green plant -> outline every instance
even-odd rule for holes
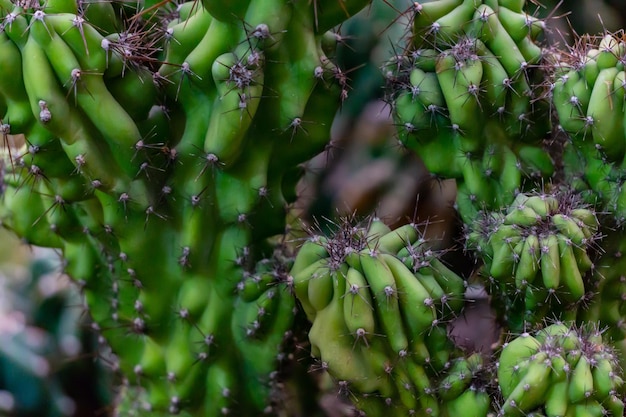
[[[306,3],[255,1],[188,3],[177,6],[168,4],[80,3],[62,1],[39,4],[2,4],[2,106],[4,142],[24,134],[23,154],[10,154],[4,184],[2,222],[30,244],[62,249],[66,272],[79,284],[90,314],[116,354],[118,367],[127,378],[120,410],[213,415],[229,411],[241,415],[258,413],[268,408],[282,341],[293,320],[294,300],[286,287],[287,265],[282,259],[281,246],[267,239],[284,231],[285,206],[294,198],[292,189],[298,177],[298,165],[323,149],[335,111],[347,89],[346,77],[330,60],[335,40],[323,34],[346,18],[350,11],[330,1],[313,7]],[[351,7],[361,8],[365,2],[352,2]]]
[[[524,12],[525,0],[442,0],[401,7],[389,25],[408,29],[388,61],[380,64],[400,143],[420,155],[434,178],[457,180],[456,207],[465,231],[462,242],[477,267],[472,275],[445,263],[442,249],[425,237],[422,225],[411,222],[394,230],[373,216],[356,223],[341,220],[328,236],[314,230],[294,258],[294,244],[284,236],[289,205],[296,200],[295,186],[301,175],[301,165],[327,147],[332,122],[350,92],[349,74],[332,62],[341,37],[332,31],[371,2],[364,0],[245,0],[189,2],[79,2],[64,0],[37,2],[0,0],[0,109],[5,155],[0,221],[29,244],[58,248],[63,254],[65,271],[78,283],[94,325],[111,346],[114,366],[124,377],[116,412],[123,415],[252,415],[281,412],[281,365],[292,354],[294,331],[301,328],[300,310],[312,324],[308,332],[312,355],[364,415],[488,415],[564,415],[614,415],[623,414],[621,369],[608,339],[588,322],[621,330],[621,306],[596,301],[614,296],[612,287],[623,283],[599,266],[614,267],[625,211],[622,193],[624,69],[624,40],[609,33],[599,44],[582,42],[566,51],[539,46],[547,23]],[[448,323],[463,313],[467,285],[476,282],[488,289],[494,308],[510,335],[537,329],[538,346],[527,346],[505,371],[500,367],[517,338],[491,357],[464,351],[448,337]],[[568,389],[567,399],[546,389],[548,380]],[[624,339],[620,331],[613,330],[613,341]],[[555,332],[556,340],[540,335]]]

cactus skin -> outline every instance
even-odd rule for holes
[[[131,6],[98,2],[98,12],[87,13],[73,1],[49,1],[20,7],[2,3],[0,39],[1,62],[0,113],[4,135],[24,135],[28,144],[8,156],[0,215],[1,223],[30,244],[57,248],[63,253],[65,270],[79,284],[90,315],[114,353],[113,365],[123,373],[124,381],[117,414],[256,415],[273,411],[281,345],[293,322],[295,303],[287,284],[289,260],[284,248],[267,240],[285,231],[285,209],[291,201],[293,169],[325,148],[332,120],[348,90],[346,77],[321,48],[325,32],[365,6],[367,1],[351,2],[347,8],[337,2],[243,1],[181,4],[173,15],[167,3],[147,2]]]
[[[501,351],[498,366],[498,381],[503,401],[498,415],[509,416],[537,412],[549,415],[564,415],[568,409],[578,407],[599,408],[601,415],[614,415],[609,403],[621,401],[612,397],[623,395],[623,382],[617,356],[612,348],[606,344],[602,336],[602,332],[592,326],[578,328],[570,322],[557,322],[540,330],[533,336],[526,333],[506,344]],[[616,415],[623,415],[623,410]]]
[[[409,46],[382,66],[387,82],[387,99],[392,109],[400,143],[420,155],[429,171],[438,178],[456,178],[457,190],[456,208],[466,228],[465,243],[467,252],[476,259],[479,277],[488,289],[498,315],[514,333],[542,326],[546,318],[608,323],[624,329],[618,301],[609,309],[594,299],[596,291],[607,285],[604,298],[622,284],[615,274],[599,275],[596,254],[604,231],[596,216],[596,209],[611,213],[620,227],[624,217],[620,210],[622,190],[623,132],[622,39],[612,35],[604,36],[599,47],[574,64],[558,62],[559,54],[535,44],[545,25],[522,11],[526,2],[457,0],[413,4]],[[529,369],[504,393],[498,415],[564,414],[553,411],[560,406],[551,400],[550,411],[541,408],[551,371],[540,355],[527,362]],[[585,392],[586,403],[568,411],[568,415],[586,407],[594,412],[611,413],[604,405],[608,400],[619,414],[621,399],[592,398]],[[556,136],[567,132],[563,153],[545,146],[544,139],[551,130]],[[562,126],[551,126],[548,107],[556,108]],[[569,84],[542,81],[545,74],[555,73]],[[581,403],[580,390],[574,388],[572,403]],[[569,91],[576,88],[582,94],[572,103]],[[623,340],[622,330],[615,331],[614,340]],[[615,263],[615,258],[607,257],[607,263]],[[575,175],[574,191],[569,185]],[[599,90],[592,92],[597,81]],[[441,403],[448,408],[445,397]]]
[[[460,214],[466,223],[471,221],[480,208],[495,210],[512,202],[513,195],[524,189],[527,178],[549,178],[555,173],[554,162],[542,143],[544,135],[550,131],[549,121],[544,115],[547,110],[545,102],[540,100],[532,82],[542,77],[537,69],[544,52],[535,42],[544,27],[542,22],[519,11],[512,11],[497,3],[468,0],[463,2],[439,1],[421,4],[413,22],[411,45],[404,53],[385,64],[383,70],[387,78],[388,99],[394,112],[400,142],[421,156],[430,173],[442,178],[456,178],[459,189],[457,203]],[[519,27],[519,22],[526,22],[528,26]]]
[[[592,208],[574,197],[557,193],[521,193],[516,195],[514,202],[501,213],[491,213],[486,216],[480,216],[466,228],[466,245],[468,250],[477,251],[484,264],[481,274],[489,284],[487,289],[503,310],[503,315],[517,319],[524,317],[520,323],[509,322],[510,329],[518,331],[540,324],[546,316],[563,319],[574,319],[577,310],[588,301],[601,279],[593,273],[596,269],[593,260],[596,256],[595,247],[600,239],[598,219]]]
[[[454,354],[444,349],[452,346],[443,323],[460,312],[465,290],[465,281],[436,259],[418,226],[410,223],[392,231],[379,219],[372,218],[355,226],[345,219],[332,237],[313,236],[298,254],[292,271],[296,295],[312,324],[309,334],[312,355],[322,363],[333,379],[348,386],[357,409],[369,415],[389,406],[400,415],[429,409],[438,414],[439,402],[436,396],[436,376],[447,367]]]
[[[586,43],[584,48],[574,46],[568,58],[556,56],[550,65],[549,80],[551,86],[551,100],[558,117],[558,129],[567,135],[568,142],[564,149],[572,163],[565,165],[565,173],[571,180],[576,182],[577,191],[586,193],[590,201],[600,202],[603,209],[612,214],[616,222],[622,225],[626,216],[625,195],[622,184],[625,149],[624,140],[625,133],[624,98],[625,75],[623,62],[626,55],[626,45],[619,34],[607,33],[600,37],[585,36],[577,40],[578,44]]]
[[[609,237],[603,245],[605,253],[600,256],[595,265],[594,272],[596,276],[596,284],[594,288],[596,295],[590,302],[589,308],[579,311],[577,318],[580,322],[597,322],[602,327],[607,329],[606,333],[609,338],[615,341],[623,341],[626,337],[626,329],[624,319],[624,309],[623,304],[625,285],[623,270],[624,259],[622,253],[624,246],[623,240],[620,235]]]
[[[308,334],[313,356],[364,415],[456,415],[470,408],[475,415],[623,415],[623,386],[616,356],[597,329],[556,324],[504,346],[497,371],[490,366],[493,359],[462,351],[448,338],[447,322],[462,314],[467,283],[440,260],[414,223],[392,230],[375,218],[357,226],[345,224],[331,237],[311,237],[291,265],[287,249],[272,238],[285,232],[285,209],[295,198],[296,168],[326,147],[334,115],[349,91],[348,75],[331,61],[338,37],[327,32],[370,3],[366,1],[206,0],[196,6],[183,3],[173,15],[166,3],[148,2],[134,6],[102,3],[89,12],[70,0],[15,4],[0,0],[0,125],[4,144],[23,134],[27,142],[21,149],[10,148],[3,168],[0,222],[30,244],[55,248],[64,254],[66,272],[79,284],[95,328],[111,345],[114,366],[125,376],[116,412],[120,415],[255,415],[278,412],[279,360],[299,305],[312,325]],[[602,252],[599,237],[621,227],[625,218],[623,176],[623,45],[619,38],[608,35],[574,67],[537,43],[545,25],[524,12],[525,0],[440,0],[413,4],[407,11],[410,34],[394,57],[382,65],[400,142],[420,155],[433,176],[457,180],[456,209],[467,229],[466,249],[475,257],[478,280],[489,288],[499,320],[515,333],[541,326],[549,316],[615,325],[611,337],[622,340],[621,278],[598,269],[620,264],[612,253],[595,262],[593,251]],[[527,350],[519,363],[511,351],[515,342]],[[598,211],[611,212],[611,225],[597,223]],[[570,200],[555,198],[552,194],[581,192]],[[561,127],[551,124],[550,109],[555,109]],[[546,187],[547,199],[527,193]],[[561,149],[544,141],[551,132]],[[621,248],[618,231],[609,247]]]

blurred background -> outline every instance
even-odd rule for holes
[[[453,207],[455,183],[432,177],[423,167],[418,157],[402,149],[396,141],[389,106],[385,103],[380,64],[399,52],[395,49],[404,33],[402,21],[411,2],[407,0],[374,0],[371,6],[342,26],[337,33],[339,42],[335,58],[351,80],[351,92],[333,126],[333,138],[326,151],[303,166],[304,178],[298,185],[299,200],[294,209],[294,227],[332,228],[339,218],[349,216],[359,219],[373,212],[394,227],[410,221],[422,224],[424,233],[431,239],[439,239],[443,248],[455,248],[460,232]],[[58,254],[48,250],[24,246],[13,236],[0,228],[0,416],[80,417],[109,415],[115,380],[107,365],[106,345],[91,332],[89,318],[82,313],[80,289],[61,273],[62,267]],[[626,25],[626,3],[621,0],[534,0],[529,2],[529,12],[547,19],[549,28],[544,42],[570,46],[580,33],[598,34],[621,31]],[[473,315],[471,331],[480,337],[471,339],[466,337],[466,329],[459,325],[451,330],[451,336],[477,350],[488,350],[499,335],[488,309],[477,294],[475,302],[468,304],[466,315]],[[318,396],[319,415],[341,415],[346,406],[337,405],[336,394]],[[447,253],[455,259],[455,266],[471,274],[471,264],[464,265],[460,247]],[[474,346],[481,339],[484,345]]]
[[[62,274],[59,255],[52,250],[25,246],[5,229],[0,229],[0,416],[47,417],[73,416],[80,417],[106,415],[105,409],[111,401],[111,375],[106,369],[106,363],[96,359],[105,357],[106,352],[90,329],[88,317],[84,316],[79,288]]]

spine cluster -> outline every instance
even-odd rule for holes
[[[618,394],[623,384],[619,362],[612,349],[605,344],[600,331],[593,328],[573,328],[560,322],[551,325],[537,332],[534,336],[524,333],[503,347],[498,363],[497,372],[500,389],[504,401],[498,414],[505,416],[522,415],[534,410],[549,416],[561,416],[578,415],[599,416],[605,415],[620,416],[624,414],[624,403]]]
[[[478,255],[484,264],[480,273],[486,278],[493,296],[499,298],[507,312],[507,320],[519,321],[510,324],[514,329],[521,330],[529,324],[538,324],[547,318],[559,313],[562,319],[574,319],[578,309],[583,307],[592,298],[597,284],[600,280],[593,262],[600,238],[598,221],[593,210],[583,202],[577,202],[573,196],[519,193],[512,204],[503,212],[490,213],[487,217],[479,217],[468,229],[466,240],[466,249]]]
[[[624,89],[626,85],[626,73],[623,66],[626,61],[626,44],[618,35],[607,34],[599,38],[590,38],[584,37],[579,40],[580,45],[568,53],[554,54],[549,85],[552,106],[558,117],[557,129],[567,135],[569,144],[566,150],[566,156],[569,160],[565,170],[578,191],[585,194],[589,200],[601,202],[603,207],[610,211],[618,223],[622,223],[626,217],[626,193],[623,186],[623,168],[626,146],[624,142],[626,121],[624,114]]]

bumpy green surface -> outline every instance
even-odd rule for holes
[[[593,274],[595,267],[596,246],[601,237],[599,233],[599,224],[593,209],[572,195],[552,194],[530,194],[520,193],[515,198],[514,202],[501,213],[490,213],[479,217],[467,227],[466,244],[468,250],[476,254],[485,264],[481,273],[487,281],[489,293],[502,304],[509,326],[519,331],[542,322],[547,317],[566,319],[574,319],[578,309],[582,307],[592,298],[600,279]]]
[[[626,261],[623,254],[626,247],[621,236],[610,236],[602,246],[604,252],[594,265],[595,284],[593,288],[595,295],[590,302],[589,308],[581,309],[578,314],[578,319],[583,322],[597,322],[602,328],[606,328],[607,336],[616,341],[623,341],[626,337],[626,309],[624,301],[626,297],[626,276],[624,269]]]
[[[291,271],[295,293],[312,325],[309,335],[312,354],[344,389],[349,390],[357,408],[368,415],[381,415],[388,409],[398,416],[420,411],[438,415],[440,406],[432,378],[447,367],[455,352],[446,332],[445,322],[458,314],[464,303],[465,281],[438,260],[429,243],[423,239],[418,225],[408,224],[392,231],[381,220],[375,219],[362,225],[343,224],[331,237],[314,236],[302,246]]]
[[[626,118],[624,111],[626,76],[624,69],[624,62],[626,55],[626,44],[618,34],[607,34],[602,37],[594,38],[582,37],[571,53],[563,56],[555,55],[550,82],[551,101],[558,116],[558,129],[567,134],[569,143],[567,149],[570,163],[566,166],[568,173],[578,190],[587,192],[589,198],[600,201],[613,215],[618,222],[622,224],[626,216],[626,192],[623,187],[624,177],[624,157],[626,149],[625,134]]]
[[[511,2],[467,0],[463,1],[437,1],[415,5],[410,46],[402,54],[385,64],[383,70],[387,78],[388,99],[393,109],[401,143],[421,156],[430,172],[441,178],[457,178],[459,190],[457,201],[460,213],[466,222],[471,220],[480,208],[496,209],[511,203],[514,193],[523,189],[525,178],[550,177],[554,172],[553,160],[542,146],[543,137],[550,131],[546,103],[540,101],[533,83],[537,78],[537,66],[542,61],[543,51],[534,41],[543,31],[544,23],[527,14]]]
[[[526,332],[504,345],[499,357],[497,373],[500,390],[503,400],[498,416],[512,416],[527,415],[531,412],[540,413],[550,416],[588,415],[622,416],[624,412],[622,375],[617,356],[611,347],[605,344],[601,331],[594,327],[577,328],[568,323],[558,322],[537,332],[534,336]]]
[[[63,0],[12,3],[0,0],[0,126],[5,150],[0,221],[29,244],[58,248],[65,257],[65,271],[79,284],[96,330],[108,341],[114,354],[112,365],[125,376],[117,412],[121,415],[253,416],[277,412],[281,350],[299,306],[309,320],[311,353],[363,415],[485,416],[490,415],[623,416],[623,389],[617,357],[595,327],[554,324],[532,337],[524,333],[491,358],[459,350],[448,337],[448,323],[460,315],[465,304],[466,281],[445,265],[412,222],[393,231],[376,218],[359,225],[344,224],[331,236],[311,236],[293,261],[276,236],[284,234],[286,207],[294,200],[300,165],[327,146],[331,124],[349,90],[349,77],[330,60],[339,36],[327,33],[369,3],[365,0],[241,0],[189,2],[175,6],[159,2],[125,4]],[[612,338],[622,339],[622,273],[606,270],[617,266],[622,236],[613,234],[609,252],[597,261],[591,255],[602,252],[601,237],[626,217],[624,206],[623,41],[610,35],[581,58],[567,58],[537,45],[545,24],[524,12],[525,0],[440,0],[413,4],[397,19],[408,24],[408,35],[392,60],[381,65],[400,143],[418,153],[433,176],[457,179],[457,210],[468,231],[463,242],[477,264],[473,276],[488,285],[499,320],[518,333],[543,324],[552,315],[616,326]],[[599,223],[595,209],[610,211],[610,225]],[[521,192],[546,188],[544,195]]]
[[[299,2],[275,0],[189,2],[175,6],[164,3],[86,3],[62,0],[14,5],[4,0],[0,5],[0,116],[4,142],[25,137],[25,147],[7,153],[0,221],[29,244],[60,248],[65,259],[65,271],[80,285],[96,329],[110,344],[115,356],[113,365],[126,377],[119,414],[252,415],[271,410],[282,342],[293,321],[294,300],[286,284],[288,261],[268,238],[284,232],[285,207],[292,201],[297,165],[319,153],[328,141],[330,125],[347,91],[347,78],[326,55],[321,43],[325,32],[365,6],[366,1],[353,1],[348,8],[335,1]]]

